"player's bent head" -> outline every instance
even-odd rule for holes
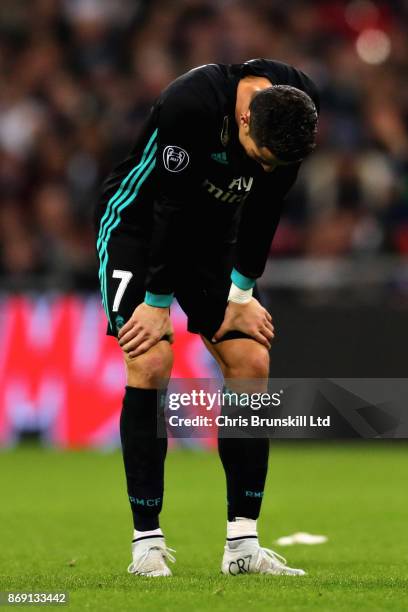
[[[266,149],[271,152],[278,162],[285,163],[299,162],[314,150],[315,146],[317,127],[317,113],[315,105],[311,98],[304,92],[294,87],[285,85],[276,85],[257,92],[251,101],[249,108],[250,113],[249,122],[249,136],[254,142],[258,150]]]

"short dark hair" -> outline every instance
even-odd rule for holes
[[[300,161],[314,149],[317,129],[317,113],[315,105],[311,98],[304,92],[294,87],[286,85],[274,85],[255,94],[249,106],[250,113],[249,132],[258,147],[265,147],[269,150],[281,161],[290,162]]]

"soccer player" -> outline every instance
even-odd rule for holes
[[[269,351],[274,329],[271,316],[257,299],[256,280],[262,275],[288,190],[294,183],[301,161],[315,148],[318,96],[315,85],[302,71],[280,62],[257,58],[239,65],[210,64],[193,69],[171,83],[155,102],[131,153],[106,179],[97,211],[99,274],[103,304],[108,320],[108,334],[118,337],[124,356],[128,378],[119,422],[127,485],[134,526],[130,573],[149,576],[170,576],[167,560],[175,561],[159,527],[167,440],[157,436],[157,389],[171,376],[173,332],[169,308],[175,296],[188,318],[188,330],[199,335],[228,380],[257,379],[266,388],[269,371]],[[219,453],[226,477],[228,505],[227,537],[221,569],[225,574],[250,573],[302,575],[305,571],[289,568],[281,557],[258,544],[257,521],[260,511],[268,464],[269,440],[219,438]]]

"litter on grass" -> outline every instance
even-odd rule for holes
[[[281,537],[276,540],[276,544],[283,546],[290,546],[296,544],[304,544],[311,545],[320,544],[324,543],[328,541],[328,537],[323,535],[316,535],[304,532],[298,532],[291,535]]]

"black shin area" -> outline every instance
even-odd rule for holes
[[[228,512],[228,520],[233,521],[236,516],[257,519],[260,513],[268,467],[269,449],[269,438],[238,438],[218,437],[218,449],[225,473],[227,488]]]
[[[167,438],[158,438],[157,429],[158,420],[157,399],[157,390],[126,387],[120,420],[120,431],[128,494],[133,516],[134,528],[140,531],[145,531],[159,528],[159,516],[163,501],[164,477],[164,465],[167,449]]]
[[[228,520],[233,521],[236,516],[257,519],[260,513],[268,466],[269,444],[269,439],[244,439],[218,438],[218,445],[219,454],[225,471],[227,487],[228,511]]]

